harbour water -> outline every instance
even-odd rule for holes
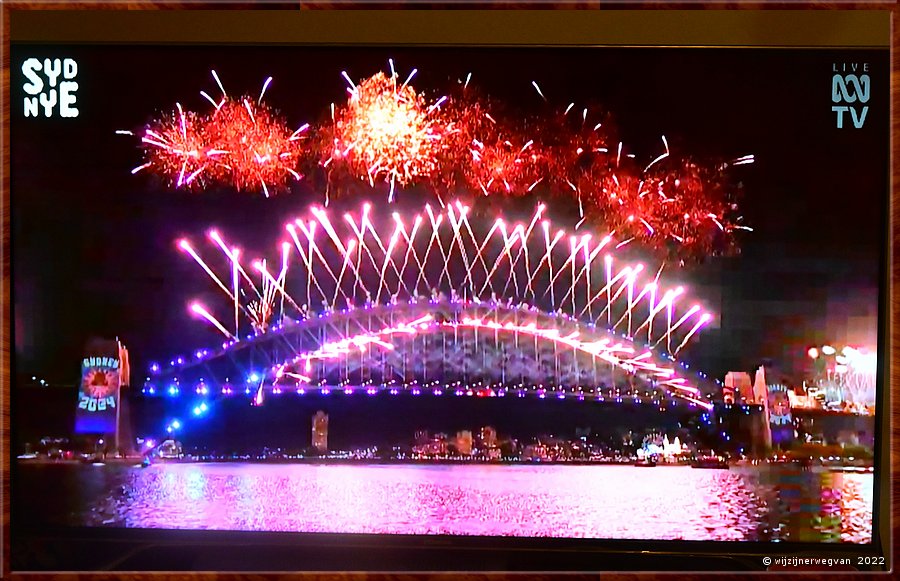
[[[186,463],[153,465],[146,468],[131,465],[19,464],[13,490],[14,516],[35,526],[52,525],[177,529],[403,534],[485,535],[619,539],[767,541],[775,540],[865,543],[871,541],[873,474],[770,466],[704,470],[681,466],[643,468],[631,466],[451,465],[374,465]]]

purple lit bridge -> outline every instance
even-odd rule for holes
[[[590,233],[567,234],[543,218],[543,205],[524,223],[469,218],[469,207],[456,203],[436,212],[426,205],[424,213],[405,220],[396,213],[386,218],[373,216],[370,205],[336,219],[325,210],[313,207],[310,216],[287,223],[279,269],[272,273],[265,259],[242,264],[240,250],[227,244],[218,230],[208,232],[214,256],[204,258],[187,239],[179,241],[179,248],[197,262],[226,297],[217,308],[192,302],[190,311],[224,336],[224,343],[153,365],[142,391],[145,396],[246,397],[255,405],[311,393],[369,394],[552,398],[710,408],[720,392],[719,384],[678,364],[676,356],[711,318],[698,306],[682,307],[684,288],[661,289],[661,270],[646,278],[643,264],[617,265],[613,253],[629,241],[616,241],[613,233],[599,237]],[[231,311],[229,325],[212,313]]]

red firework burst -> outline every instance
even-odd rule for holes
[[[200,93],[215,106],[211,114],[202,116],[192,112],[186,112],[177,104],[177,112],[163,117],[145,130],[142,139],[147,162],[132,170],[132,174],[148,168],[165,177],[176,187],[188,187],[226,182],[241,191],[263,191],[268,197],[270,189],[282,186],[292,177],[299,180],[301,176],[295,170],[302,151],[300,142],[309,126],[304,126],[292,133],[272,109],[260,102],[271,80],[271,76],[265,82],[259,98],[255,104],[250,97],[231,99],[224,92],[221,101],[217,103],[204,92]],[[221,88],[218,77],[213,70],[212,75]],[[133,135],[131,131],[119,131],[124,134]]]
[[[529,140],[522,144],[514,143],[508,139],[499,140],[486,144],[476,139],[469,147],[471,158],[465,173],[471,186],[479,190],[486,196],[493,194],[520,196],[529,192],[543,180],[539,165],[543,158],[533,140]]]
[[[602,221],[616,231],[620,244],[638,240],[651,247],[676,250],[675,255],[681,258],[694,257],[727,252],[733,248],[733,230],[743,228],[733,218],[736,207],[728,202],[721,177],[689,160],[675,160],[667,157],[652,170],[644,171],[627,166],[607,173],[591,184],[592,188],[584,190],[587,216],[594,220]]]
[[[335,111],[331,147],[323,166],[348,164],[354,176],[368,181],[372,186],[377,179],[392,184],[407,185],[417,179],[430,177],[436,168],[436,155],[439,150],[443,129],[433,112],[439,107],[441,100],[431,105],[406,82],[400,84],[395,72],[389,77],[382,72],[355,85],[345,76],[351,85],[349,102]]]
[[[435,188],[450,191],[461,185],[476,195],[520,196],[526,194],[544,180],[547,156],[539,141],[526,137],[527,130],[506,121],[498,113],[503,107],[478,95],[471,89],[463,88],[451,96],[441,115],[444,133]]]
[[[542,132],[544,145],[552,152],[550,170],[555,183],[570,189],[571,187],[566,181],[576,181],[572,178],[582,173],[596,171],[598,165],[604,168],[609,166],[609,151],[617,145],[612,130],[610,117],[597,106],[577,108],[572,102],[561,113],[551,116],[548,125]]]
[[[263,104],[253,105],[249,96],[237,100],[228,98],[224,99],[210,119],[205,123],[204,132],[207,143],[213,144],[213,148],[208,155],[215,155],[217,161],[214,172],[217,178],[223,181],[229,180],[237,190],[248,191],[260,188],[268,196],[270,188],[283,186],[291,178],[298,180],[302,178],[295,170],[301,153],[300,138],[305,127],[292,133],[284,123],[270,108]]]
[[[620,245],[636,240],[678,258],[700,257],[733,249],[735,229],[749,229],[740,222],[724,170],[729,164],[705,167],[687,158],[673,156],[663,136],[664,151],[639,163],[634,154],[626,152],[612,126],[611,116],[598,107],[570,106],[529,122],[520,114],[505,115],[501,105],[475,94],[467,77],[448,98],[428,99],[410,85],[415,69],[401,84],[392,64],[390,75],[379,73],[355,85],[347,74],[349,100],[331,111],[331,122],[313,130],[314,140],[304,148],[300,144],[308,125],[292,133],[281,119],[260,101],[271,79],[267,80],[258,100],[223,97],[218,103],[204,93],[215,109],[205,117],[181,109],[153,124],[141,137],[148,161],[133,172],[149,168],[167,177],[177,188],[225,182],[239,190],[268,191],[300,176],[296,168],[322,165],[327,181],[326,195],[389,183],[392,201],[395,186],[426,186],[439,196],[468,190],[473,197],[517,197],[536,191],[577,201],[582,221],[601,222],[614,231]],[[732,161],[731,166],[753,162],[752,155]],[[532,84],[542,99],[547,100],[537,83]]]

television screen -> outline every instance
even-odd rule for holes
[[[10,186],[13,280],[13,569],[237,568],[237,560],[177,561],[175,547],[154,558],[78,556],[90,540],[273,538],[285,543],[372,547],[399,539],[413,547],[434,539],[469,547],[587,550],[650,549],[657,552],[756,555],[730,567],[789,567],[795,555],[829,555],[852,569],[883,569],[885,409],[887,240],[889,176],[889,11],[864,14],[875,24],[849,40],[822,44],[819,25],[839,36],[859,14],[836,14],[824,24],[801,13],[768,13],[766,22],[797,22],[813,31],[795,42],[786,34],[759,43],[724,42],[725,32],[651,41],[664,27],[665,13],[648,13],[650,26],[631,40],[599,30],[568,40],[564,24],[578,18],[613,24],[593,14],[479,16],[475,13],[398,15],[389,40],[362,26],[373,14],[354,14],[345,28],[326,13],[117,14],[101,12],[13,13],[10,55]],[[510,34],[518,21],[560,30],[493,40],[465,28],[466,16]],[[476,561],[414,568],[479,568]],[[311,568],[359,568],[351,561],[318,565]],[[407,568],[389,559],[376,568]]]

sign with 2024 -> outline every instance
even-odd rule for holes
[[[120,385],[120,363],[118,358],[108,357],[85,357],[82,362],[82,376],[76,420],[76,433],[108,433],[115,430],[117,398]]]

